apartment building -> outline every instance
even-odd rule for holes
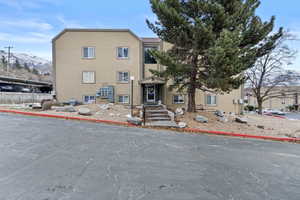
[[[263,109],[272,109],[276,110],[289,111],[289,107],[293,106],[297,106],[295,108],[297,111],[299,108],[299,104],[300,86],[280,86],[276,87],[271,91],[267,97],[267,98],[263,103]],[[247,100],[247,104],[256,107],[258,107],[258,105],[256,97],[251,88],[245,88],[245,97]],[[268,88],[262,88],[261,94],[262,93],[263,94]]]
[[[158,38],[140,38],[130,30],[124,29],[65,29],[53,39],[53,60],[55,81],[54,86],[58,101],[66,101],[71,99],[75,99],[86,103],[104,101],[125,104],[129,104],[132,98],[134,105],[163,103],[172,109],[179,107],[186,107],[187,97],[186,93],[178,93],[175,91],[170,91],[169,87],[172,81],[167,82],[162,79],[153,77],[149,69],[163,70],[163,66],[159,65],[155,60],[148,52],[149,49],[169,50],[171,45],[162,41]],[[204,109],[215,110],[221,110],[238,113],[241,111],[240,99],[242,99],[242,89],[235,90],[228,94],[219,95],[197,91],[196,98],[196,102],[198,106]],[[131,97],[131,89],[133,96]]]

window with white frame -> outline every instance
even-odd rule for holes
[[[118,95],[118,101],[119,103],[128,104],[129,102],[129,95]]]
[[[129,48],[127,47],[118,47],[117,50],[117,57],[121,59],[127,59],[129,56]]]
[[[176,104],[184,104],[185,103],[184,99],[184,95],[174,95],[173,98],[173,103]]]
[[[96,99],[96,97],[95,96],[91,96],[87,95],[83,97],[84,99],[84,103],[91,104],[91,103],[95,103]]]
[[[95,47],[83,47],[83,58],[90,59],[95,58]]]
[[[109,88],[107,87],[102,87],[104,88],[100,88],[99,92],[99,96],[102,98],[108,98],[109,94]]]
[[[82,75],[82,83],[87,84],[91,84],[95,83],[95,72],[91,71],[85,71],[87,72],[83,72]]]
[[[209,94],[207,95],[206,96],[206,104],[209,105],[217,105],[217,97],[218,96]]]
[[[129,82],[129,72],[118,72],[118,82],[122,82],[127,83]]]

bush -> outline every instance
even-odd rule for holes
[[[248,106],[245,106],[244,110],[247,111],[255,111],[256,109],[257,108],[251,105],[246,105]]]
[[[50,110],[51,110],[52,106],[53,106],[53,102],[51,101],[44,101],[42,104],[42,109],[43,111]]]

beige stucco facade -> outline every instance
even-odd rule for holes
[[[263,109],[273,109],[278,110],[287,111],[290,106],[298,105],[299,103],[299,99],[300,87],[298,86],[288,86],[284,87],[277,87],[273,89],[270,93],[268,97],[263,103]],[[245,91],[246,95],[245,95],[248,102],[247,104],[256,107],[258,107],[257,101],[256,97],[250,88],[246,88]],[[265,92],[266,88],[262,88],[262,94]]]
[[[153,103],[160,101],[165,104],[170,108],[174,109],[178,107],[186,107],[187,99],[186,95],[182,94],[184,97],[184,102],[180,102],[174,103],[174,96],[179,94],[175,91],[170,91],[168,88],[169,84],[161,80],[153,79],[150,69],[161,70],[162,66],[155,64],[145,64],[144,53],[144,47],[154,47],[165,50],[169,49],[172,45],[162,42],[156,38],[140,38],[129,30],[113,29],[66,29],[53,39],[53,60],[55,80],[54,87],[58,101],[66,101],[73,99],[84,101],[85,96],[96,96],[97,91],[103,87],[110,86],[114,88],[113,97],[114,95],[114,102],[118,103],[118,97],[124,95],[130,96],[131,92],[131,81],[121,82],[118,79],[118,72],[128,72],[130,77],[134,76],[133,87],[133,105],[139,105],[145,103],[153,97]],[[201,108],[213,110],[223,110],[226,112],[232,112],[239,113],[241,106],[238,100],[242,98],[242,90],[235,90],[229,94],[217,95],[216,105],[207,105],[206,99],[206,94],[197,90],[196,99],[196,104]],[[83,83],[83,72],[93,72],[96,80],[92,83]],[[88,59],[83,57],[83,47],[94,47],[94,57]],[[126,47],[128,50],[128,58],[118,58],[117,53],[119,47]],[[151,97],[151,88],[156,93]]]

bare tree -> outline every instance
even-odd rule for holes
[[[295,57],[297,52],[289,48],[287,42],[292,40],[296,40],[294,36],[286,32],[277,42],[275,48],[267,54],[259,59],[257,61],[254,66],[247,71],[246,72],[248,86],[251,88],[257,100],[259,114],[262,114],[262,108],[263,102],[269,99],[273,95],[269,95],[279,86],[286,86],[289,82],[293,81],[294,77],[289,71],[285,69],[291,62]]]

